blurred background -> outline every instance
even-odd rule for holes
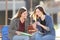
[[[28,12],[32,12],[34,10],[35,6],[40,5],[44,8],[44,10],[46,13],[47,14],[51,16],[52,16],[54,23],[54,27],[56,31],[56,40],[60,40],[60,33],[59,35],[60,29],[60,0],[0,0],[0,25],[5,25],[9,25],[10,21],[10,17],[11,19],[16,13],[19,8],[23,7],[23,6],[27,8]],[[2,26],[0,26],[0,27],[1,27]]]

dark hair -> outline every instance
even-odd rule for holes
[[[26,11],[26,9],[22,8],[18,10],[18,14],[16,18],[20,18],[22,13]]]
[[[40,7],[36,7],[35,12],[37,8],[38,9],[42,12],[43,12],[44,16],[45,15],[47,14],[45,13],[43,8],[39,6]]]

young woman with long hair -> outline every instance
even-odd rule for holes
[[[55,40],[55,33],[54,26],[52,25],[54,25],[51,17],[45,13],[43,8],[40,6],[36,6],[36,7],[33,14],[37,17],[36,18],[35,17],[36,21],[33,20],[33,24],[37,26],[35,27],[33,27],[37,30],[34,34],[32,40]]]
[[[23,7],[18,10],[16,15],[14,15],[16,16],[12,18],[11,21],[9,28],[9,34],[10,40],[29,40],[29,37],[27,36],[21,35],[21,32],[25,32],[25,22],[27,18],[27,9]]]

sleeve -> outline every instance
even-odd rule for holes
[[[15,28],[16,24],[15,20],[11,20],[9,27],[9,33],[15,33],[16,32]]]
[[[54,25],[52,18],[49,16],[47,22],[47,27],[49,27],[51,33],[54,34],[55,34]]]

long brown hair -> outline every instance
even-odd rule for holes
[[[43,8],[39,6],[35,8],[34,12],[35,14],[37,8],[38,9],[44,14],[42,15],[46,15],[46,13],[45,13]]]
[[[25,10],[27,9],[22,8],[20,9],[19,9],[17,13],[18,13],[16,18],[20,18],[22,13],[28,10]]]
[[[34,17],[32,17],[36,19],[35,20],[39,18],[35,13],[36,13],[36,9],[38,9],[44,14],[42,15],[46,15],[46,13],[45,13],[43,8],[39,6],[37,7],[36,7],[33,13]]]

